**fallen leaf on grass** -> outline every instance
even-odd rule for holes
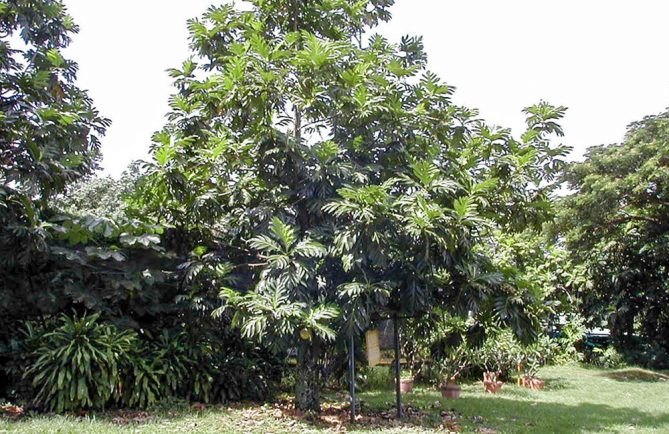
[[[11,420],[16,420],[22,417],[25,413],[24,409],[20,406],[9,404],[4,404],[0,406],[0,416],[6,417]]]
[[[119,425],[125,425],[133,423],[145,423],[153,417],[149,413],[142,411],[121,411],[117,416],[112,418],[112,423]]]
[[[206,409],[207,408],[206,404],[205,404],[197,402],[191,405],[192,408],[197,411],[202,411]]]

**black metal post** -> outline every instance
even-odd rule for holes
[[[355,423],[356,411],[355,380],[355,349],[354,338],[353,333],[350,338],[350,346],[349,363],[350,385],[350,394],[351,410],[350,414],[351,418],[351,423]]]
[[[394,334],[395,356],[395,369],[396,391],[397,418],[402,418],[401,395],[400,381],[401,375],[400,352],[400,339],[398,319],[397,314],[393,314]]]

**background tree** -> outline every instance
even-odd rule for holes
[[[43,281],[36,279],[51,254],[49,242],[53,234],[48,206],[49,200],[65,189],[68,184],[91,174],[96,167],[99,156],[99,136],[104,133],[109,121],[99,116],[88,96],[75,85],[77,64],[64,58],[60,52],[70,43],[70,36],[78,30],[61,1],[46,0],[38,1],[8,0],[0,4],[0,272],[4,278],[0,282],[0,341],[4,345],[12,336],[19,320],[37,318],[53,306]]]
[[[160,237],[163,229],[153,224],[129,220],[122,211],[122,190],[131,190],[136,171],[121,181],[94,178],[90,180],[100,158],[100,138],[110,122],[100,117],[85,92],[76,87],[76,64],[61,55],[77,28],[60,0],[7,0],[0,3],[0,275],[0,396],[14,400],[35,398],[34,403],[58,409],[107,406],[107,400],[91,402],[88,396],[104,396],[118,384],[97,375],[99,390],[83,388],[91,361],[100,355],[84,344],[83,352],[51,365],[55,372],[35,360],[33,350],[49,353],[41,361],[53,362],[52,353],[69,355],[71,339],[54,340],[52,332],[60,324],[60,314],[77,317],[92,311],[102,327],[117,326],[125,333],[135,329],[142,342],[122,358],[135,358],[127,377],[131,387],[121,404],[142,407],[160,398],[174,395],[204,401],[264,397],[275,377],[273,359],[257,347],[251,346],[221,321],[213,321],[209,314],[198,314],[199,304],[177,298],[176,266],[188,257],[177,259]],[[69,396],[68,402],[55,403],[56,396]],[[40,395],[30,385],[38,386],[48,393]],[[170,352],[178,347],[179,358]],[[63,376],[68,377],[64,391]]]
[[[540,232],[532,230],[515,233],[498,232],[494,242],[489,245],[489,253],[508,281],[513,282],[514,286],[526,289],[538,303],[534,306],[539,309],[535,314],[543,322],[542,329],[558,327],[560,318],[579,312],[581,291],[587,282],[587,273],[583,265],[572,262],[571,255],[561,242],[554,239],[554,222],[550,221]]]
[[[508,284],[479,246],[497,229],[516,230],[539,224],[551,215],[550,192],[566,148],[550,146],[549,135],[562,133],[557,123],[565,109],[543,103],[527,109],[528,131],[518,141],[506,130],[487,126],[474,111],[451,104],[452,89],[426,69],[426,56],[420,38],[406,37],[397,46],[377,35],[361,38],[379,20],[388,20],[391,1],[254,1],[252,10],[240,11],[229,5],[210,8],[202,18],[189,22],[193,58],[171,72],[178,92],[172,97],[168,125],[154,136],[153,159],[131,203],[135,215],[166,225],[180,252],[198,252],[198,258],[183,265],[184,291],[194,298],[211,294],[212,286],[188,285],[189,279],[216,266],[229,274],[214,279],[245,336],[271,341],[277,348],[298,347],[297,407],[304,410],[319,410],[320,365],[328,339],[360,334],[375,314],[428,311],[440,303],[454,312],[484,317],[511,326],[524,338],[532,320],[525,310],[526,290]],[[332,305],[340,305],[338,318]]]
[[[582,294],[583,307],[592,325],[599,326],[602,322],[609,326],[619,349],[643,354],[647,360],[659,366],[669,364],[669,296],[667,274],[669,246],[669,112],[649,117],[630,125],[624,141],[620,144],[590,147],[584,162],[570,164],[564,178],[573,192],[563,202],[561,226],[567,244],[576,262],[587,267],[589,281]]]
[[[93,172],[99,159],[100,135],[104,134],[109,121],[99,116],[87,94],[75,85],[77,64],[62,57],[61,51],[69,45],[71,34],[78,31],[62,2],[51,0],[30,1],[20,0],[7,0],[0,5],[0,267],[23,267],[30,260],[32,254],[45,248],[45,237],[42,214],[49,198],[64,190],[68,184]]]
[[[120,178],[116,179],[111,176],[96,176],[78,181],[67,188],[67,192],[58,196],[51,201],[50,207],[58,212],[80,217],[90,215],[110,218],[116,220],[121,220],[126,217],[126,199],[133,194],[142,175],[140,162],[132,162],[122,174]]]

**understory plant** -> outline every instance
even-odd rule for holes
[[[519,346],[518,342],[515,340],[510,330],[502,330],[487,337],[482,346],[476,350],[475,357],[480,367],[489,372],[494,372],[501,377],[508,377],[510,373],[514,371],[517,365],[516,360],[516,356]]]
[[[450,384],[455,383],[462,374],[471,364],[472,357],[471,350],[464,345],[461,345],[448,352],[448,353],[440,362],[438,366],[442,384]]]
[[[539,368],[547,364],[555,350],[556,345],[545,335],[539,338],[536,342],[528,345],[520,345],[517,350],[516,355],[517,366],[519,375],[530,378],[537,378]]]
[[[100,313],[68,316],[61,315],[52,329],[40,334],[30,325],[27,334],[31,349],[23,358],[29,366],[23,377],[32,380],[34,391],[33,403],[39,408],[60,413],[69,411],[107,408],[113,406],[136,408],[145,408],[156,404],[162,400],[173,397],[209,403],[244,399],[263,400],[273,391],[280,378],[282,364],[270,353],[250,344],[234,333],[212,335],[205,331],[188,330],[182,327],[162,331],[158,336],[127,330],[122,331],[101,319]]]
[[[571,314],[567,319],[566,324],[561,328],[559,333],[555,340],[556,344],[552,360],[553,363],[560,364],[576,361],[582,361],[584,357],[583,353],[579,350],[578,346],[583,342],[587,329],[584,318],[578,314]]]
[[[177,391],[179,395],[189,400],[208,403],[244,400],[261,401],[267,399],[278,386],[281,379],[283,363],[269,351],[251,343],[234,333],[229,332],[219,333],[204,331],[198,336],[190,332],[184,346],[186,350],[184,356],[188,372]]]
[[[140,353],[134,354],[130,362],[125,366],[124,377],[121,400],[123,405],[135,408],[144,408],[157,403],[160,399],[168,396],[167,392],[168,378],[162,368],[162,360],[151,357],[151,351],[144,354]]]
[[[605,368],[622,368],[625,364],[625,360],[623,355],[619,352],[612,346],[610,346],[605,349],[601,348],[594,348],[592,352],[591,361],[592,364]]]
[[[36,360],[24,375],[33,378],[32,383],[36,391],[34,402],[39,406],[58,412],[80,409],[100,409],[121,397],[122,369],[128,361],[128,355],[137,347],[137,335],[130,331],[120,331],[112,325],[99,322],[99,314],[92,315],[74,316],[60,315],[56,329],[41,336],[41,343],[34,352]]]

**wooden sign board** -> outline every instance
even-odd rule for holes
[[[380,339],[379,330],[374,329],[372,330],[368,330],[365,335],[366,341],[366,353],[369,367],[373,367],[379,364],[381,358]]]

